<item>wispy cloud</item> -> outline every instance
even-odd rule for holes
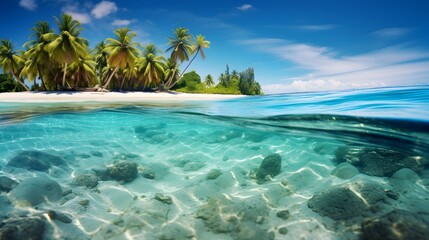
[[[35,0],[20,0],[19,5],[24,8],[28,10],[32,11],[36,10],[38,6]]]
[[[127,26],[133,22],[133,20],[119,19],[117,19],[113,21],[112,24],[114,26]]]
[[[91,12],[91,13],[96,19],[100,19],[108,15],[117,11],[118,9],[115,2],[107,1],[103,1],[95,5]]]
[[[307,91],[329,90],[374,87],[413,84],[425,84],[429,82],[428,78],[429,74],[429,51],[411,48],[404,45],[399,45],[385,48],[374,51],[356,55],[348,56],[340,56],[331,48],[302,43],[294,43],[290,41],[278,39],[255,39],[251,40],[240,41],[259,50],[276,56],[288,62],[292,62],[300,68],[309,71],[307,75],[284,79],[285,83],[263,86],[266,92]]]
[[[78,21],[82,24],[86,24],[91,22],[91,18],[88,13],[82,12],[81,12],[77,9],[79,9],[79,5],[77,4],[73,4],[75,5],[67,5],[62,8],[62,11],[72,16],[73,18],[74,19]]]
[[[385,38],[389,39],[394,38],[398,38],[407,35],[412,32],[412,29],[410,28],[385,28],[373,32],[372,35],[373,35],[380,38]]]
[[[338,26],[334,24],[324,24],[322,25],[299,25],[294,27],[294,28],[302,30],[311,31],[322,31],[331,30],[337,28]]]
[[[253,8],[253,6],[249,4],[244,4],[236,8],[239,10],[242,11],[247,11]]]

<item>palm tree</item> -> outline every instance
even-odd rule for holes
[[[240,76],[239,78],[239,74],[238,71],[234,70],[231,72],[231,79],[234,79],[239,80]]]
[[[205,59],[205,54],[203,50],[205,48],[209,48],[210,46],[210,42],[206,40],[205,41],[205,37],[201,35],[197,35],[195,44],[192,48],[192,52],[195,53],[194,56],[185,68],[181,74],[178,79],[169,85],[166,86],[168,89],[174,86],[183,76],[183,75],[195,59],[199,53],[204,61]]]
[[[29,88],[23,83],[21,78],[19,78],[19,74],[23,67],[25,62],[24,58],[21,55],[14,51],[13,43],[9,40],[1,40],[0,45],[0,67],[2,67],[4,73],[9,72],[10,72],[17,82],[23,86],[26,91],[29,91]]]
[[[117,39],[110,38],[106,39],[107,43],[105,49],[109,54],[108,59],[108,63],[110,67],[114,68],[113,72],[110,75],[103,87],[104,88],[108,87],[114,74],[120,69],[124,70],[126,67],[133,68],[138,55],[140,54],[140,50],[138,48],[139,44],[131,41],[137,35],[127,28],[121,28],[114,31],[114,32],[117,37]]]
[[[192,42],[192,35],[190,34],[188,29],[184,28],[176,28],[174,32],[174,37],[170,37],[169,40],[168,45],[170,45],[170,47],[165,51],[169,51],[172,50],[171,54],[170,59],[177,63],[180,61],[180,63],[184,62],[189,60],[189,55],[191,55],[193,49],[192,48],[193,43]],[[176,67],[173,71],[165,85],[167,89],[171,88],[171,84],[173,80],[172,76],[175,76],[175,72],[176,72],[179,65],[177,64],[176,63]]]
[[[228,87],[229,83],[228,84],[228,79],[225,73],[221,73],[221,75],[219,77],[219,84],[225,87]]]
[[[77,61],[73,62],[69,67],[69,71],[71,76],[74,81],[73,87],[88,87],[96,85],[98,81],[96,74],[95,65],[96,67],[96,62],[94,61],[92,56],[88,55],[86,57],[82,58],[81,58]]]
[[[102,41],[96,45],[94,50],[92,51],[93,55],[94,53],[96,65],[96,70],[98,74],[100,79],[102,78],[103,69],[106,67],[107,67],[108,53],[106,50],[106,45],[104,41]]]
[[[206,76],[205,79],[204,84],[205,84],[207,88],[211,87],[215,84],[211,75],[210,74]]]
[[[30,36],[34,38],[23,45],[28,48],[24,55],[27,60],[24,68],[20,75],[27,77],[29,81],[34,80],[39,77],[41,81],[43,90],[47,90],[45,82],[45,77],[48,76],[49,70],[52,69],[52,64],[50,60],[49,53],[45,49],[45,47],[49,42],[43,39],[43,35],[49,33],[53,33],[53,30],[50,26],[48,22],[44,21],[38,21],[32,29],[34,33]]]
[[[158,55],[159,51],[154,44],[147,44],[143,51],[143,56],[137,60],[137,67],[139,74],[140,72],[140,77],[143,81],[145,87],[153,85],[159,85],[163,77],[164,72],[164,68],[163,64],[164,56]]]
[[[49,52],[51,58],[61,64],[64,64],[62,84],[62,88],[65,90],[67,69],[68,65],[74,62],[79,60],[81,58],[85,58],[87,54],[87,40],[79,37],[81,29],[80,27],[80,23],[67,14],[63,14],[61,17],[61,20],[55,17],[56,22],[59,28],[60,34],[48,33],[43,35],[43,38],[48,41],[52,41],[45,47],[45,51]]]

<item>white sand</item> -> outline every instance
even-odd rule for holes
[[[19,92],[17,93],[0,93],[0,102],[83,102],[87,101],[106,102],[143,102],[176,101],[223,100],[245,97],[242,95],[232,95],[210,94],[205,94],[173,93],[158,93],[136,92],[106,92],[108,93],[100,92]]]

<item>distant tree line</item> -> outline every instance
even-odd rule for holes
[[[227,64],[225,72],[221,73],[218,80],[220,81],[216,85],[213,78],[210,74],[206,76],[203,82],[201,81],[201,77],[194,71],[184,74],[183,78],[178,83],[175,88],[178,91],[184,92],[199,93],[207,93],[230,94],[258,95],[262,95],[263,93],[260,85],[255,79],[254,69],[250,67],[245,70],[241,72],[234,70],[230,72],[229,66]]]

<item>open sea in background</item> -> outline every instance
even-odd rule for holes
[[[406,239],[426,239],[429,233],[429,86],[411,86],[327,92],[282,94],[246,97],[223,101],[185,101],[150,103],[0,103],[0,239],[24,239],[30,236],[39,239],[375,239],[400,233]],[[25,233],[15,233],[18,228],[28,228]],[[26,222],[38,228],[33,230]]]

